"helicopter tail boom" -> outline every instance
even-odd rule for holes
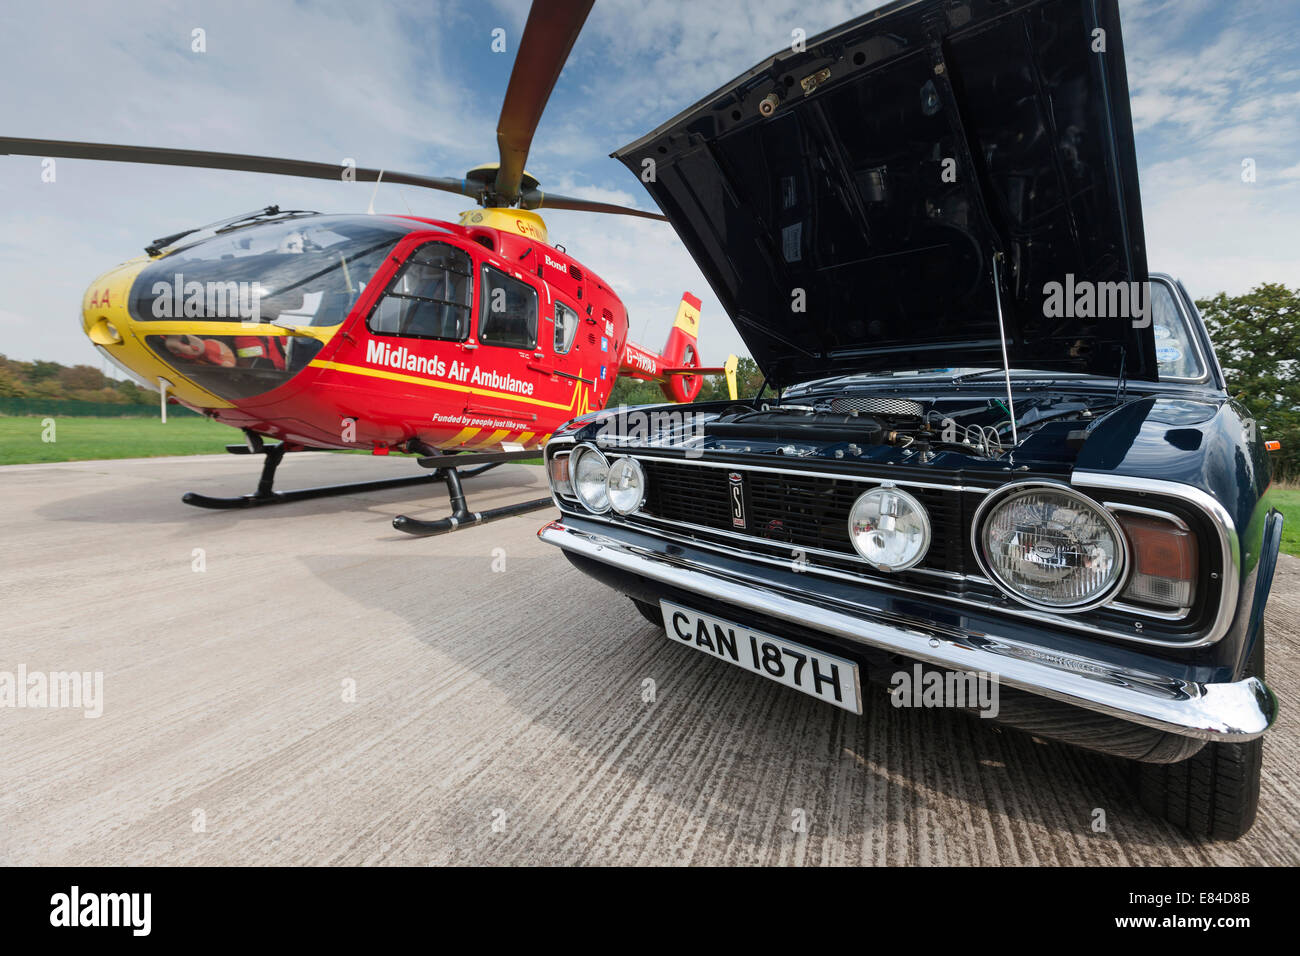
[[[705,375],[727,374],[729,385],[734,378],[734,356],[724,366],[712,367],[699,364],[698,340],[701,300],[689,292],[684,292],[673,324],[662,352],[657,355],[642,347],[628,343],[620,369],[620,374],[645,381],[656,382],[670,401],[681,403],[693,401],[699,393]],[[731,390],[734,398],[734,386]]]

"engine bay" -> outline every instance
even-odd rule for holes
[[[1017,449],[1033,448],[1039,457],[1055,460],[1073,457],[1097,417],[1117,404],[1113,398],[1056,394],[1036,396],[1015,402],[1015,429],[1006,399],[991,397],[904,398],[856,393],[811,397],[796,402],[730,406],[703,426],[704,446],[716,450],[808,457],[898,458],[926,462],[946,452],[986,460],[1003,459]]]

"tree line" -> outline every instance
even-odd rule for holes
[[[27,362],[12,359],[0,354],[0,397],[31,398],[58,400],[69,399],[110,404],[141,405],[157,404],[157,394],[141,388],[132,381],[119,381],[106,376],[97,368],[83,364],[66,366],[54,361],[38,360]]]
[[[636,380],[625,375],[617,379],[606,407],[615,408],[621,405],[629,406],[664,403],[668,400],[657,384]],[[752,398],[762,385],[764,377],[753,359],[748,357],[739,358],[737,369],[737,392],[740,399]],[[701,390],[695,401],[702,402],[727,400],[729,395],[725,376],[720,374],[705,377]]]
[[[1280,283],[1264,283],[1239,296],[1218,295],[1196,302],[1205,321],[1224,372],[1229,394],[1244,406],[1266,440],[1279,440],[1282,449],[1273,455],[1275,476],[1286,478],[1300,476],[1300,372],[1300,288],[1292,289]]]

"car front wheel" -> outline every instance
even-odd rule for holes
[[[1245,834],[1255,821],[1260,793],[1263,738],[1240,743],[1209,743],[1191,758],[1174,764],[1137,764],[1137,788],[1142,805],[1149,811],[1201,838],[1216,840],[1234,840]],[[1244,676],[1264,677],[1264,635],[1261,631]]]

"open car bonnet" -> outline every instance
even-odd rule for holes
[[[768,380],[779,387],[831,375],[949,366],[1001,368],[1003,327],[1010,367],[1156,380],[1155,343],[1141,293],[1147,268],[1127,84],[1116,0],[912,0],[892,4],[770,58],[614,156],[640,177],[695,258]],[[993,277],[1000,280],[1001,324]]]

